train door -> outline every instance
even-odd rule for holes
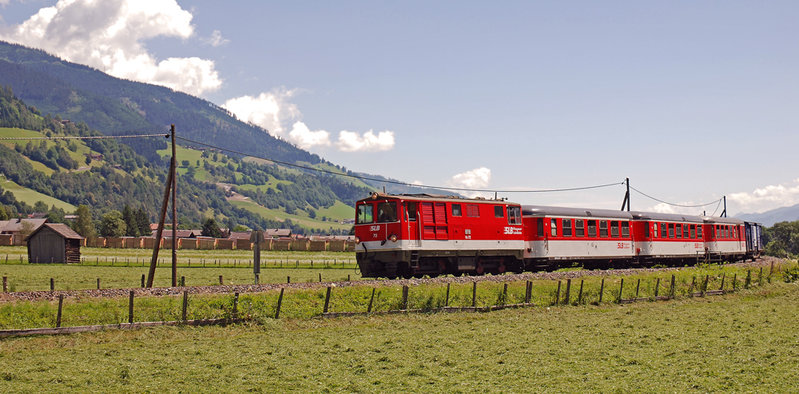
[[[427,240],[448,240],[448,231],[446,209],[446,203],[421,202],[422,224],[422,239]]]
[[[419,221],[418,220],[418,202],[405,202],[404,207],[406,227],[406,235],[402,238],[408,240],[408,246],[420,246],[420,240],[421,238]]]

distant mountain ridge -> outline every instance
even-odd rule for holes
[[[779,222],[788,221],[795,221],[799,220],[799,204],[791,206],[778,208],[761,213],[742,213],[735,216],[743,220],[757,222],[761,223],[765,226],[770,227]]]
[[[130,134],[145,131],[167,131],[170,124],[175,124],[180,136],[258,156],[293,162],[300,161],[316,164],[322,161],[319,156],[300,149],[287,142],[274,137],[261,128],[238,120],[228,111],[206,100],[160,86],[120,79],[86,66],[68,62],[42,51],[0,41],[0,85],[11,86],[16,96],[35,107],[42,113],[50,113],[76,122],[83,121],[91,128],[106,134]],[[134,150],[148,157],[153,157],[153,152],[165,146],[138,146],[133,143]]]

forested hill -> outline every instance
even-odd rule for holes
[[[300,161],[315,164],[322,160],[317,156],[271,136],[265,130],[238,120],[226,110],[208,101],[163,87],[116,78],[89,67],[65,61],[42,51],[0,41],[0,86],[12,86],[15,95],[44,114],[58,115],[62,118],[77,122],[84,122],[91,128],[106,134],[130,134],[143,131],[167,131],[170,124],[176,124],[181,136],[219,146],[277,160],[292,162]],[[156,146],[133,144],[134,150],[152,160]]]
[[[160,204],[166,172],[169,148],[155,152],[155,159],[147,159],[116,139],[70,139],[45,137],[101,136],[85,124],[62,120],[58,116],[42,115],[37,108],[30,107],[14,96],[11,88],[0,86],[0,138],[0,180],[0,216],[17,216],[56,208],[42,205],[42,198],[66,206],[88,205],[96,217],[113,210],[122,211],[125,206],[144,210],[153,221]],[[351,226],[345,222],[353,217],[352,201],[368,194],[371,188],[348,179],[325,175],[312,176],[300,171],[281,168],[273,164],[224,155],[219,152],[179,147],[178,205],[179,223],[183,228],[198,228],[203,219],[212,218],[230,228],[240,225],[252,228],[289,228],[299,233],[346,233]],[[161,141],[163,137],[149,137],[144,141]],[[56,212],[56,217],[73,212]],[[26,201],[16,195],[28,196]]]

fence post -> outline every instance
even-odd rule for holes
[[[132,324],[134,320],[134,291],[130,289],[129,296],[129,306],[128,310],[129,314],[128,323]]]
[[[367,310],[367,313],[371,313],[376,289],[374,288],[373,287]]]
[[[701,290],[702,296],[705,296],[705,292],[706,294],[709,279],[709,275],[706,275],[706,277]]]
[[[532,286],[532,282],[528,280],[526,283],[525,303],[529,304],[531,300]]]
[[[237,318],[238,312],[238,305],[239,293],[237,292],[234,293],[233,306],[233,317],[234,319]]]
[[[621,278],[619,294],[618,302],[621,303],[623,298],[622,299],[623,293],[624,278]]]
[[[671,282],[670,297],[671,299],[675,298],[675,293],[676,289],[675,288],[675,275],[673,274],[672,273]]]
[[[640,283],[641,279],[639,278],[637,281],[636,291],[635,296],[636,299],[639,298]]]
[[[577,303],[578,305],[582,303],[583,289],[584,281],[585,280],[581,279],[580,288],[579,290]]]
[[[599,298],[598,303],[601,304],[603,299],[604,287],[605,278],[602,278],[601,281],[601,285],[599,294]]]
[[[408,308],[408,297],[409,289],[407,285],[404,285],[402,289],[402,310],[407,310]]]
[[[322,281],[322,277],[320,272],[318,275],[319,280],[320,284]]]
[[[259,275],[257,272],[255,275],[255,284],[258,285],[259,283]]]
[[[281,289],[279,296],[278,303],[276,308],[275,319],[279,319],[280,309],[281,311],[282,302],[284,291],[286,289],[282,288]],[[331,288],[328,288],[328,295],[329,293],[329,289]],[[326,306],[327,308],[327,303]]]
[[[100,278],[98,278],[96,279],[97,285],[97,289],[99,290],[101,289]]]
[[[446,291],[445,302],[444,306],[447,307],[449,306],[449,302],[450,290],[451,283],[447,283],[447,287]]]
[[[560,301],[561,281],[559,279],[555,298],[555,300],[553,305],[557,306],[560,302]]]
[[[747,270],[747,276],[745,282],[745,287],[747,290],[750,286],[751,282],[751,270]]]
[[[569,305],[570,303],[570,295],[571,279],[567,279],[565,295],[564,300],[564,305]]]
[[[61,326],[62,315],[63,299],[64,297],[61,293],[59,296],[59,301],[57,314],[56,323],[56,328],[60,328]]]
[[[503,306],[507,304],[507,294],[508,284],[506,283],[504,283],[502,295],[501,300],[502,304],[501,305]]]
[[[737,273],[735,273],[733,279],[733,291],[734,293],[737,289]]]
[[[181,276],[180,282],[180,286],[183,287],[185,287],[185,276]]]
[[[219,275],[219,285],[224,285],[223,276],[224,275]]]
[[[142,274],[141,277],[141,287],[144,288],[145,286],[145,274]]]
[[[331,288],[332,287],[328,286],[326,292],[325,302],[323,312],[324,313],[326,314],[328,311],[329,303],[331,292]]]
[[[657,278],[654,295],[655,297],[655,299],[656,301],[659,294],[660,278]]]
[[[475,280],[473,283],[473,287],[472,308],[476,308],[476,303],[477,287],[477,283]]]
[[[692,276],[692,281],[689,290],[689,296],[692,297],[694,296],[694,292],[695,282],[696,277],[694,276]]]
[[[3,293],[8,292],[8,280],[7,276],[3,276]]]
[[[720,289],[723,293],[724,290],[724,286],[726,277],[726,272],[722,277]]]
[[[54,278],[50,278],[50,291],[54,291]]]
[[[763,267],[760,267],[758,279],[758,285],[760,286],[762,285]]]
[[[187,320],[187,315],[188,297],[188,293],[185,289],[183,292],[182,313],[182,321],[186,322]]]

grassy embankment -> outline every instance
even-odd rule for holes
[[[641,298],[654,299],[659,278],[658,296],[670,295],[670,275],[675,274],[675,296],[680,299],[705,290],[720,289],[723,285],[725,290],[741,290],[779,280],[786,269],[796,270],[794,262],[783,267],[777,266],[773,277],[768,277],[768,267],[761,278],[759,270],[754,270],[749,277],[748,268],[736,266],[704,266],[664,272],[643,272],[639,274],[623,276],[592,276],[573,280],[568,304],[573,305],[618,303],[621,280],[625,280],[622,299]],[[333,289],[329,310],[336,312],[364,312],[373,301],[373,311],[379,312],[402,309],[402,287],[392,281],[376,284],[375,299],[371,298],[372,286],[346,286]],[[69,297],[65,300],[62,326],[73,326],[103,324],[115,324],[127,321],[127,299],[101,299],[89,297]],[[472,305],[473,285],[468,279],[450,284],[448,299],[447,285],[440,283],[422,284],[410,287],[408,309],[435,309],[446,305],[464,307]],[[0,304],[0,328],[29,328],[54,326],[57,307],[57,301],[16,301]],[[280,315],[285,318],[307,318],[321,315],[324,306],[325,288],[310,289],[286,288]],[[509,282],[482,281],[477,284],[476,307],[524,303],[526,281],[508,279]],[[137,297],[135,321],[179,320],[181,315],[181,300],[179,296]],[[191,294],[188,314],[190,319],[224,318],[232,316],[233,294]],[[239,315],[258,321],[269,321],[274,317],[279,291],[274,289],[258,293],[241,293],[238,306]],[[532,304],[550,306],[558,299],[564,305],[566,294],[565,281],[561,282],[561,292],[557,293],[558,281],[535,279],[532,283]],[[584,279],[582,295],[578,291]],[[309,281],[315,281],[315,272]],[[505,294],[504,285],[509,288]],[[705,277],[708,282],[704,288]]]
[[[199,328],[171,327],[129,331],[112,331],[62,336],[9,339],[0,341],[0,356],[4,366],[0,374],[0,392],[59,391],[138,391],[157,390],[192,391],[365,391],[589,391],[594,392],[639,391],[653,392],[728,391],[790,392],[799,387],[796,365],[799,361],[799,345],[794,334],[799,330],[799,285],[775,282],[761,287],[723,296],[637,304],[515,309],[481,314],[388,315],[325,320],[265,320],[262,324]]]

